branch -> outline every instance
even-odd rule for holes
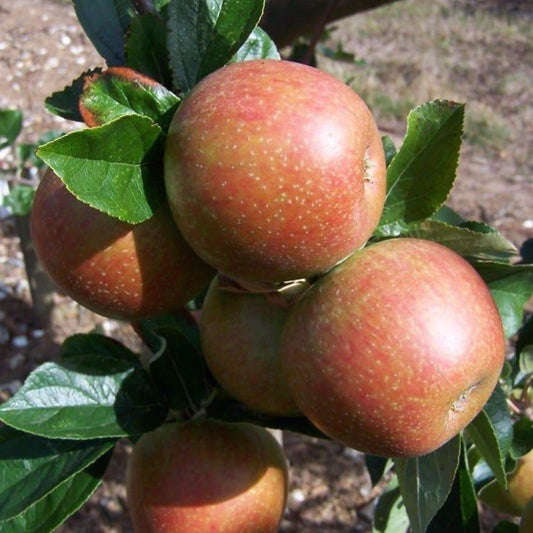
[[[278,46],[282,47],[291,43],[299,36],[312,34],[323,19],[328,0],[267,0],[265,11],[260,26],[268,33]],[[398,0],[339,0],[331,10],[327,10],[327,16],[325,24],[354,14],[372,9],[397,1]]]

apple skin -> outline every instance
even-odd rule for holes
[[[378,224],[383,209],[386,184],[385,159],[380,135],[369,109],[354,91],[335,78],[315,68],[287,61],[269,60],[253,60],[225,66],[200,81],[179,107],[171,123],[165,151],[165,182],[171,210],[183,235],[197,254],[219,271],[236,280],[273,283],[309,277],[325,272],[366,242]]]
[[[494,508],[503,513],[519,516],[524,513],[529,500],[533,497],[533,450],[532,450],[517,460],[516,468],[507,477],[508,486],[506,490],[495,479],[481,489],[479,495],[479,499],[484,503]]]
[[[289,304],[272,300],[268,294],[230,291],[222,288],[218,276],[212,282],[206,295],[199,323],[201,346],[207,365],[213,376],[226,392],[254,410],[273,415],[298,415],[299,410],[291,396],[281,374],[279,351],[282,330],[289,312]]]
[[[496,385],[504,362],[505,339],[499,312],[484,281],[466,261],[450,249],[433,242],[417,239],[400,238],[373,244],[357,252],[314,284],[293,307],[283,333],[280,354],[282,369],[294,399],[306,416],[327,435],[359,451],[387,457],[407,457],[424,455],[440,447],[469,423],[483,407]]]
[[[31,235],[36,254],[43,268],[62,291],[88,309],[107,317],[129,320],[177,310],[207,287],[215,272],[194,253],[181,236],[166,205],[162,205],[150,219],[140,224],[131,225],[109,216],[76,199],[53,172],[48,171],[37,188],[31,215]]]
[[[533,496],[527,504],[523,513],[521,517],[519,528],[519,533],[533,533]]]
[[[199,419],[181,424],[166,424],[150,433],[144,434],[134,446],[126,471],[127,496],[133,529],[137,533],[277,533],[287,500],[287,465],[282,449],[273,436],[262,427],[244,423],[232,424],[211,420]]]

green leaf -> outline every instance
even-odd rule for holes
[[[169,64],[169,53],[167,47],[167,32],[165,20],[161,17],[151,14],[147,14],[133,19],[128,33],[125,47],[126,61],[127,66],[152,78],[167,87],[172,87],[172,76]]]
[[[370,476],[371,482],[373,486],[377,484],[392,467],[393,463],[391,459],[373,455],[369,454],[365,454],[365,464]]]
[[[316,44],[316,51],[325,57],[332,60],[355,64],[365,64],[364,59],[362,62],[356,58],[355,54],[352,53],[345,50],[342,43],[338,42],[335,48],[325,45],[320,42]]]
[[[191,342],[189,335],[190,331],[187,326],[182,326],[179,322],[171,325],[165,325],[154,328],[153,333],[158,336],[160,344],[158,352],[150,363],[149,372],[159,392],[164,395],[165,401],[171,408],[176,410],[189,409],[197,411],[212,392],[213,386],[209,380],[209,376],[204,359],[195,342]]]
[[[523,417],[514,423],[513,430],[513,442],[510,450],[510,454],[513,459],[517,459],[522,456],[533,450],[533,421],[526,417]]]
[[[174,86],[178,91],[187,92],[202,78],[226,64],[244,43],[261,18],[264,8],[264,0],[191,0],[187,2],[180,0],[171,0],[169,6],[168,45],[171,69],[173,73]]]
[[[430,220],[438,221],[443,222],[450,225],[456,226],[460,226],[466,222],[464,218],[458,213],[447,205],[442,205],[430,218]]]
[[[528,345],[520,352],[519,359],[519,367],[522,374],[526,376],[533,373],[533,345]]]
[[[398,484],[398,478],[394,476],[384,492],[378,499],[374,516],[373,533],[405,533],[409,526],[409,520],[406,509],[404,505]]]
[[[109,215],[132,224],[140,223],[150,218],[161,201],[164,194],[161,165],[161,129],[150,118],[137,115],[126,115],[102,126],[73,132],[40,147],[37,153],[55,172],[64,182],[68,190],[80,200]]]
[[[85,441],[51,440],[20,432],[8,427],[0,427],[0,521],[7,520],[20,514],[49,494],[60,484],[65,482],[84,470],[113,448],[116,440],[89,440]]]
[[[180,101],[178,97],[156,81],[138,74],[139,73],[126,69],[108,69],[101,74],[94,76],[86,81],[83,92],[80,98],[80,108],[87,124],[91,126],[97,126],[107,123],[124,115],[131,115],[136,114],[148,117],[159,124],[163,130],[167,130],[171,119]]]
[[[476,490],[479,490],[486,485],[494,480],[494,474],[490,467],[484,459],[479,459],[471,469],[473,481],[475,486]],[[474,445],[473,449],[477,451]]]
[[[73,0],[75,11],[79,21],[85,32],[102,58],[104,58],[108,66],[119,66],[124,65],[124,38],[125,30],[124,25],[127,18],[127,14],[118,10],[119,4],[111,0]]]
[[[23,113],[19,110],[14,109],[10,110],[6,109],[0,109],[0,149],[2,149],[13,144],[20,133],[22,128],[23,117]]]
[[[411,237],[435,241],[453,250],[470,261],[481,260],[502,262],[518,256],[518,252],[514,245],[496,231],[482,232],[466,226],[455,226],[439,221],[429,219],[421,223],[414,225],[402,232],[402,237]]]
[[[419,457],[404,459],[395,459],[396,470],[398,477],[400,489],[412,529],[416,533],[423,533],[432,519],[445,502],[452,487],[456,471],[458,467],[461,444],[461,437],[457,436],[432,453]]]
[[[518,332],[518,337],[515,343],[515,352],[513,360],[512,358],[513,368],[513,384],[519,386],[524,384],[525,382],[533,372],[533,315],[530,315]]]
[[[522,324],[524,313],[524,307],[533,294],[533,265],[522,265],[518,264],[508,265],[495,262],[486,262],[476,261],[472,264],[480,274],[487,284],[498,307],[502,318],[505,334],[508,338],[515,334]]]
[[[65,87],[64,89],[53,93],[45,99],[45,108],[52,113],[68,120],[83,122],[79,107],[79,99],[82,93],[84,83],[86,78],[102,72],[102,68],[96,68],[85,72],[73,81],[70,86]]]
[[[461,141],[464,113],[464,105],[442,100],[437,100],[425,104],[414,109],[409,115],[407,133],[402,145],[392,160],[387,170],[387,193],[384,211],[378,229],[378,234],[385,235],[391,234],[388,226],[399,222],[410,223],[421,221],[435,213],[446,201],[455,179]]]
[[[480,526],[477,505],[477,497],[472,478],[469,469],[467,457],[463,446],[463,450],[460,456],[460,462],[452,487],[451,491],[445,503],[437,513],[430,523],[427,529],[427,533],[479,533]]]
[[[25,185],[17,185],[11,189],[8,195],[4,196],[3,201],[3,205],[9,207],[14,214],[20,216],[25,216],[29,214],[33,203],[33,199],[35,195],[35,188]]]
[[[136,0],[112,0],[115,7],[116,12],[120,25],[123,34],[126,34],[130,26],[131,21],[136,14],[135,4]]]
[[[33,371],[15,395],[0,406],[0,420],[11,426],[26,432],[45,437],[67,439],[88,439],[118,437],[138,434],[154,429],[163,421],[167,413],[167,408],[160,404],[144,370],[128,361],[96,354],[70,356],[60,363],[45,363]]]
[[[507,406],[505,395],[501,387],[497,386],[483,409],[466,428],[466,433],[476,447],[479,453],[489,466],[499,483],[507,487],[505,464],[507,455],[511,447],[513,439],[513,430],[512,423]]]
[[[164,349],[165,341],[157,332],[158,328],[165,327],[176,328],[189,344],[195,348],[200,354],[201,350],[198,325],[196,321],[188,309],[184,308],[172,314],[161,314],[137,320],[133,324],[135,330],[152,352],[157,353]]]
[[[15,517],[1,523],[0,527],[3,533],[51,533],[86,502],[98,487],[111,458],[111,452],[107,452],[90,466],[53,488],[48,494]]]
[[[521,259],[521,264],[533,264],[533,238],[530,238],[523,242],[520,249]]]
[[[258,59],[279,59],[281,58],[278,50],[274,42],[265,31],[258,27],[256,27],[235,54],[231,60],[232,63]]]
[[[101,334],[94,333],[84,334],[73,334],[65,340],[61,346],[59,354],[61,358],[68,358],[73,356],[95,354],[111,358],[128,361],[136,366],[141,366],[139,356],[130,350],[120,342],[114,339]]]
[[[515,350],[515,354],[518,355],[527,347],[533,345],[533,313],[523,325],[520,330],[518,337],[516,341]]]
[[[396,148],[392,140],[389,136],[385,135],[386,136],[382,136],[382,142],[384,150],[386,165],[388,167],[393,159],[397,152]]]

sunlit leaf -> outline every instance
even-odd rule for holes
[[[229,62],[257,25],[262,15],[264,7],[264,0],[193,0],[186,2],[179,0],[171,0],[169,6],[168,46],[175,87],[178,91],[188,92],[200,79]]]
[[[73,132],[40,147],[37,153],[55,172],[62,180],[70,192],[83,202],[109,215],[133,224],[142,222],[150,218],[161,201],[164,194],[161,165],[161,128],[148,117],[137,115],[125,115],[102,126]]]

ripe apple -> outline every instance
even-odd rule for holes
[[[281,365],[292,395],[304,414],[324,433],[360,451],[384,456],[399,457],[419,456],[435,450],[463,429],[480,411],[495,387],[504,362],[505,340],[499,312],[484,281],[466,261],[450,249],[433,242],[417,239],[400,238],[381,242],[361,249],[315,283],[293,307],[284,330],[280,350]]]
[[[225,66],[200,81],[183,102],[171,122],[165,152],[165,182],[171,210],[182,234],[199,256],[218,270],[234,279],[250,282],[278,282],[309,277],[327,271],[367,241],[378,224],[384,205],[386,169],[381,138],[369,109],[355,92],[338,80],[318,69],[287,61],[269,60],[254,60]]]
[[[519,533],[533,533],[533,496],[527,504],[523,513],[521,517],[519,529]]]
[[[479,496],[479,500],[503,513],[519,516],[524,513],[529,500],[533,497],[533,450],[528,453],[517,460],[516,468],[507,477],[508,485],[506,489],[495,480],[492,481],[481,489]]]
[[[143,435],[135,445],[128,462],[126,477],[127,498],[134,531],[140,533],[276,533],[285,507],[287,494],[287,467],[283,451],[273,436],[264,428],[249,424],[233,424],[200,419],[180,424],[166,424],[151,432]]]
[[[230,291],[222,287],[218,277],[212,282],[206,295],[199,324],[202,349],[207,365],[215,379],[229,394],[256,411],[277,415],[291,415],[299,412],[281,375],[279,356],[279,348],[282,330],[289,312],[289,305],[271,299],[268,294]]]
[[[37,188],[31,215],[31,231],[34,248],[43,268],[63,292],[96,313],[114,318],[131,319],[177,310],[207,287],[215,272],[192,251],[181,236],[165,204],[148,221],[135,225],[129,225],[105,214],[76,199],[53,172],[48,171]]]

